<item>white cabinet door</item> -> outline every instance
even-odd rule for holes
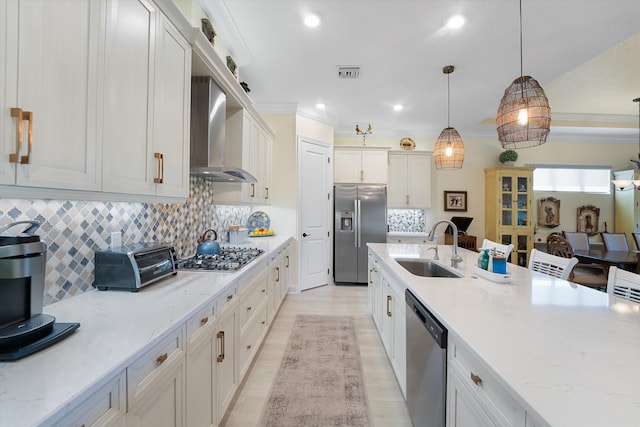
[[[155,75],[154,131],[153,148],[154,156],[148,158],[149,168],[154,178],[161,178],[162,183],[155,179],[158,195],[167,196],[188,197],[189,191],[189,157],[190,83],[191,47],[166,18],[162,16],[160,22],[160,27],[157,48]]]
[[[403,208],[408,207],[409,201],[407,186],[407,156],[404,154],[396,154],[390,153],[389,156],[388,181],[387,196],[387,203],[390,208]]]
[[[392,351],[393,347],[393,318],[392,307],[394,300],[387,278],[383,275],[381,280],[382,284],[382,299],[381,301],[382,321],[380,333],[385,349],[390,360],[392,359],[393,355]]]
[[[218,422],[220,421],[228,407],[238,386],[238,373],[239,369],[236,365],[236,348],[238,341],[235,324],[236,320],[236,310],[234,306],[219,318],[218,332],[216,337],[217,343],[217,354],[216,358],[217,362],[217,386]]]
[[[150,168],[153,155],[151,138],[153,122],[149,118],[153,116],[155,48],[158,13],[155,6],[151,2],[143,0],[114,0],[108,3],[108,10],[105,67],[106,78],[104,90],[104,120],[103,143],[104,191],[120,193],[145,194],[152,194],[154,190],[153,173]]]
[[[362,182],[361,167],[361,150],[346,150],[342,149],[338,150],[336,149],[334,153],[334,181],[337,183],[358,183]]]
[[[392,316],[392,329],[393,338],[391,363],[402,392],[406,397],[406,306],[404,298],[404,294],[399,292],[392,286],[390,294],[392,298],[390,311]]]
[[[447,411],[447,427],[497,427],[483,410],[479,403],[467,389],[465,385],[459,378],[457,374],[449,371],[448,380]]]
[[[386,184],[388,180],[388,152],[385,150],[364,150],[362,153],[362,183],[382,184]]]
[[[100,137],[98,133],[99,111],[97,101],[99,94],[101,56],[104,30],[101,24],[105,14],[105,3],[101,1],[58,0],[54,1],[36,0],[2,1],[0,17],[1,30],[0,67],[3,82],[0,86],[0,100],[2,115],[0,119],[0,183],[24,186],[96,191],[100,189]],[[11,116],[12,107],[23,110],[23,121]],[[18,150],[18,131],[22,129],[22,144]],[[11,153],[17,158],[14,164],[9,158]]]
[[[183,406],[184,406],[183,390],[184,386],[184,363],[182,358],[173,363],[154,384],[144,395],[140,396],[135,405],[129,407],[126,419],[128,427],[176,427],[185,426]]]
[[[272,140],[264,129],[260,128],[259,130],[258,161],[259,159],[258,168],[258,183],[261,189],[261,202],[265,204],[270,204],[270,199],[271,163]]]
[[[389,153],[389,165],[388,206],[392,208],[431,208],[431,166],[432,156],[428,153],[395,153]]]

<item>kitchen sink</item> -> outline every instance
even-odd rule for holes
[[[394,259],[404,268],[409,272],[414,275],[425,277],[452,278],[458,278],[465,277],[460,273],[456,272],[451,269],[445,267],[440,264],[428,259],[423,259],[409,258],[407,259],[399,258]]]

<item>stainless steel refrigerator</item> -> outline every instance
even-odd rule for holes
[[[386,186],[380,185],[336,184],[334,188],[334,280],[335,284],[348,283],[368,283],[368,258],[367,243],[386,243],[387,219],[386,211],[387,197]]]

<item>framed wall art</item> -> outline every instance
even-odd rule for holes
[[[560,200],[552,197],[548,197],[540,199],[540,202],[538,214],[538,225],[545,227],[553,228],[560,225]]]
[[[599,223],[599,213],[600,209],[592,205],[586,205],[577,208],[577,232],[585,232],[589,235],[593,235],[598,233]]]
[[[467,191],[444,191],[444,211],[452,211],[467,212]]]

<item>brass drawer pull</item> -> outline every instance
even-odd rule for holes
[[[229,294],[231,295],[227,295],[227,301],[231,301],[233,297],[233,294]]]
[[[252,306],[248,306],[247,309],[247,311],[250,311],[252,308]]]
[[[280,268],[278,267],[276,267],[276,270],[277,276],[275,280],[277,282],[281,281],[280,280]]]
[[[251,183],[253,184],[249,184],[251,185],[251,192],[250,196],[251,198],[255,197],[255,184]]]
[[[156,360],[159,364],[161,364],[165,361],[166,361],[168,357],[168,353],[164,353],[164,354],[158,356]]]
[[[392,299],[392,297],[391,295],[387,295],[387,315],[388,317],[392,317],[392,313],[390,311],[390,303]]]
[[[33,142],[33,112],[24,111],[19,108],[11,108],[10,111],[11,117],[17,118],[18,126],[17,125],[16,144],[16,153],[10,153],[9,160],[12,163],[31,164],[31,157]],[[29,123],[28,128],[28,140],[27,155],[20,156],[21,147],[23,139],[23,121],[27,119]]]
[[[205,317],[201,319],[200,322],[201,325],[205,325],[208,322],[209,318],[207,317]]]
[[[266,289],[262,289],[261,292],[265,293],[266,291]]]
[[[221,362],[224,361],[225,354],[224,346],[225,348],[224,337],[224,331],[219,331],[217,334],[217,339],[219,339],[221,343],[221,352],[217,357],[217,362]]]
[[[266,192],[265,200],[269,199],[269,188],[267,187],[265,187],[265,194]]]
[[[261,323],[264,325],[265,323],[266,325],[266,321],[264,319]]]
[[[286,263],[286,268],[289,268],[289,257],[287,254],[286,258],[287,262]]]
[[[163,183],[164,173],[164,157],[163,153],[157,152],[155,153],[154,154],[154,158],[157,159],[157,174],[155,178],[154,179],[154,183],[160,184]]]
[[[251,349],[251,345],[247,345],[246,349],[247,347],[247,350],[249,350]]]
[[[471,379],[475,384],[479,386],[482,385],[482,379],[477,375],[472,372],[470,374]]]

